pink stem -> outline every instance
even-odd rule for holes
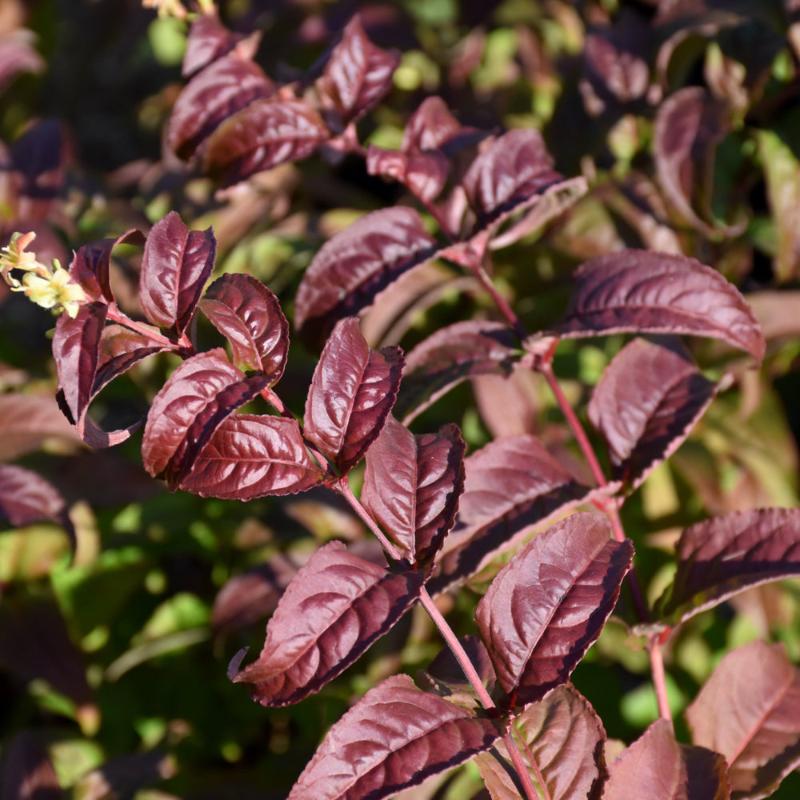
[[[127,328],[148,338],[152,341],[158,344],[164,345],[172,349],[177,349],[178,345],[163,335],[153,327],[144,323],[137,322],[129,317],[114,304],[110,303],[107,308],[107,319],[122,325]]]
[[[495,305],[506,320],[515,330],[518,336],[522,339],[527,338],[527,333],[521,321],[505,298],[498,290],[483,265],[478,264],[473,270],[481,284],[486,291],[491,297]]]
[[[521,747],[523,754],[527,756],[528,761],[531,765],[543,790],[544,796],[545,794],[544,800],[552,800],[552,798],[544,775],[540,769],[536,758],[530,746],[522,738]]]
[[[664,664],[660,638],[657,636],[652,638],[649,647],[649,651],[652,677],[656,695],[660,717],[671,722],[672,718],[671,712],[668,701],[666,685]]]

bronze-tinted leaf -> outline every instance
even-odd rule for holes
[[[507,703],[513,707],[539,700],[551,689],[567,680],[588,648],[597,638],[616,603],[622,582],[631,565],[634,550],[630,541],[618,542],[611,539],[611,529],[605,518],[596,514],[575,513],[536,538],[496,576],[477,608],[476,619],[481,635],[493,660],[499,683],[508,696]]]
[[[192,356],[178,367],[153,400],[147,418],[142,445],[142,455],[145,468],[153,477],[164,473],[173,488],[188,475],[195,460],[223,422],[234,410],[256,396],[269,383],[265,377],[257,375],[248,378],[230,363],[222,348]]]
[[[550,800],[599,800],[606,775],[606,767],[603,752],[606,735],[602,723],[589,702],[570,684],[556,689],[539,702],[530,705],[513,721],[520,740],[526,745],[526,752],[532,755],[546,783]],[[518,800],[519,794],[512,776],[513,772],[504,743],[499,741],[492,750],[480,755],[475,759],[492,800]]]
[[[140,277],[140,301],[145,314],[151,322],[165,328],[173,327],[181,334],[190,323],[200,296],[214,266],[216,243],[211,227],[204,231],[189,230],[174,210],[153,226],[146,239]]]
[[[70,278],[81,287],[89,298],[94,301],[104,300],[110,302],[115,300],[111,289],[109,273],[111,256],[113,248],[120,244],[128,244],[137,245],[145,242],[141,232],[135,229],[130,229],[115,239],[105,239],[82,246],[75,253],[69,267]]]
[[[267,98],[257,100],[227,119],[210,138],[204,160],[206,170],[227,186],[240,182],[256,173],[268,170],[282,163],[306,158],[329,136],[329,132],[315,110],[303,101]]]
[[[320,250],[303,276],[295,301],[295,325],[300,332],[317,339],[326,335],[334,323],[343,317],[356,314],[371,305],[376,295],[403,274],[432,257],[436,248],[435,242],[426,232],[419,214],[413,209],[400,206],[371,212],[328,241]]]
[[[26,731],[18,734],[5,745],[2,762],[2,781],[0,781],[0,796],[9,800],[60,800],[65,796],[60,786],[54,769],[44,745],[33,732]]]
[[[703,747],[694,747],[680,744],[676,741],[670,721],[661,719],[651,725],[643,735],[620,755],[609,767],[610,776],[603,796],[604,800],[630,800],[636,797],[652,797],[661,800],[728,800],[730,793],[725,760],[721,755]]]
[[[65,501],[57,490],[49,483],[37,474],[27,469],[14,465],[0,464],[0,522],[7,521],[14,527],[20,527],[42,520],[51,520],[61,523],[65,522]]]
[[[625,250],[594,258],[583,264],[574,275],[575,287],[565,319],[558,330],[561,335],[576,338],[623,332],[685,334],[720,339],[761,359],[764,353],[765,343],[756,319],[739,291],[716,271],[691,258],[637,250]]]
[[[800,510],[774,508],[729,513],[691,526],[684,531],[677,545],[678,570],[671,585],[657,602],[660,615],[676,622],[685,620],[724,601],[733,595],[746,589],[767,582],[800,575]]]
[[[390,416],[387,420],[380,435],[368,450],[362,495],[362,502],[393,542],[413,561],[424,562],[436,554],[453,525],[460,495],[464,485],[464,471],[463,460],[465,445],[457,425],[447,425],[436,434],[414,436],[407,428]]]
[[[656,342],[636,338],[621,350],[606,369],[593,394],[589,409],[589,418],[596,429],[602,433],[609,447],[614,477],[635,487],[642,483],[648,474],[678,448],[707,409],[716,392],[716,386],[699,372],[689,354],[679,341],[671,340]]]
[[[299,426],[295,420],[266,416],[240,414],[229,417],[217,429],[206,446],[195,460],[189,472],[180,482],[180,489],[203,496],[246,501],[262,496],[292,494],[304,491],[321,481],[323,472],[306,450]]]
[[[783,778],[800,765],[800,673],[787,659],[782,646],[757,641],[726,654],[686,713],[694,743],[722,754],[728,762],[732,796],[736,800],[751,800],[771,796]]]
[[[518,340],[512,329],[506,325],[498,322],[475,320],[467,320],[442,328],[421,342],[408,354],[403,386],[398,402],[398,414],[407,423],[428,407],[451,388],[471,376],[490,374],[509,375],[520,352]]]
[[[370,691],[332,727],[290,793],[287,800],[381,800],[407,787],[418,785],[427,777],[455,766],[491,746],[498,737],[494,724],[488,719],[477,717],[445,700],[419,690],[406,675],[398,675],[388,679]]]
[[[283,375],[289,346],[289,334],[288,323],[282,311],[278,298],[261,282],[247,275],[222,275],[209,287],[200,304],[201,310],[231,344],[234,362],[265,373],[274,385]]]
[[[166,134],[168,148],[183,159],[190,159],[203,146],[221,124],[253,102],[271,96],[275,86],[257,65],[233,53],[219,59],[193,78],[182,91],[172,111]]]
[[[439,572],[428,585],[432,592],[440,592],[463,581],[479,570],[492,558],[515,547],[530,526],[543,523],[552,516],[590,499],[593,490],[580,484],[553,458],[536,438],[529,434],[496,440],[467,458],[465,464],[465,489],[461,499],[456,527],[448,536],[439,559]]]
[[[305,434],[307,439],[344,474],[357,463],[380,432],[395,403],[404,365],[402,351],[395,346],[372,352],[360,331],[357,319],[351,317],[338,322],[327,342],[314,372],[305,407]]]
[[[367,36],[357,15],[350,20],[343,32],[341,41],[334,49],[316,86],[322,103],[335,117],[336,127],[342,129],[350,122],[358,118],[379,102],[392,86],[392,76],[399,62],[399,54],[394,51],[385,51],[373,44]]]
[[[348,552],[341,542],[332,542],[317,550],[289,584],[268,624],[266,638],[260,657],[233,676],[235,682],[253,684],[253,698],[264,706],[280,706],[295,703],[318,691],[352,664],[379,638],[389,631],[415,602],[422,586],[422,574],[416,571],[393,572]]]

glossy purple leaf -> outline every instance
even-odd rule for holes
[[[433,96],[425,99],[409,118],[404,130],[401,150],[405,152],[442,150],[464,138],[474,139],[478,132],[473,129],[462,126],[449,110],[442,98]]]
[[[14,465],[0,464],[0,521],[5,520],[15,527],[22,527],[41,520],[50,520],[61,523],[65,522],[65,501],[56,488],[37,474],[27,469]]]
[[[222,423],[237,408],[254,398],[268,383],[267,378],[257,375],[248,378],[229,362],[223,350],[218,348],[192,357],[178,367],[153,400],[147,419],[142,445],[142,455],[145,468],[153,477],[164,473],[173,489],[188,475],[194,462]]]
[[[408,676],[398,675],[388,679],[370,691],[332,727],[290,793],[287,800],[381,800],[405,788],[418,785],[427,777],[455,766],[491,746],[498,737],[494,724],[488,719],[475,716],[443,699],[419,690]]]
[[[333,50],[322,75],[315,84],[323,106],[335,120],[335,126],[341,130],[350,122],[361,116],[380,101],[392,86],[392,76],[400,60],[398,52],[382,50],[372,43],[366,34],[357,14],[350,21],[344,29],[340,43]]]
[[[609,767],[610,776],[603,796],[604,800],[630,800],[635,797],[651,797],[666,800],[728,800],[730,793],[725,760],[721,755],[703,747],[694,747],[680,744],[676,741],[670,721],[662,719],[652,724],[642,736],[622,753]]]
[[[204,231],[190,230],[183,222],[178,214],[173,211],[153,226],[146,240],[140,275],[140,301],[145,314],[151,322],[164,328],[173,328],[181,334],[189,325],[201,294],[214,266],[216,243],[211,227]]]
[[[182,76],[188,78],[229,53],[243,38],[241,34],[236,34],[225,27],[220,21],[216,14],[205,13],[198,15],[190,27],[186,43],[186,49],[182,64]]]
[[[526,752],[531,753],[546,783],[549,800],[599,800],[606,775],[606,768],[603,751],[606,735],[601,721],[589,702],[571,684],[555,689],[541,701],[528,706],[513,722],[519,738],[527,747]],[[519,791],[512,777],[513,772],[504,743],[499,741],[492,750],[478,755],[476,761],[492,800],[519,800]]]
[[[44,745],[33,732],[27,731],[18,734],[5,745],[2,762],[2,779],[0,783],[0,796],[9,800],[61,800],[65,795],[59,784],[57,776]]]
[[[183,159],[189,159],[199,150],[204,151],[206,142],[225,121],[255,101],[270,97],[275,90],[272,82],[256,64],[235,54],[230,54],[219,59],[205,69],[188,83],[176,101],[167,128],[166,139],[169,149]]]
[[[266,286],[256,279],[247,275],[222,275],[209,287],[200,303],[200,307],[204,314],[231,344],[234,362],[249,368],[264,372],[273,384],[279,381],[284,372],[289,345],[289,328],[278,299]]]
[[[729,764],[728,774],[734,800],[753,800],[771,795],[784,777],[800,765],[800,673],[787,658],[782,646],[756,641],[728,653],[723,658],[686,712],[694,743],[711,749],[723,755]]]
[[[0,92],[4,90],[18,74],[25,72],[34,73],[40,72],[44,69],[45,63],[32,45],[32,34],[26,30],[18,30],[0,37]]]
[[[170,348],[162,344],[156,343],[146,336],[128,329],[121,325],[107,325],[102,331],[99,347],[98,365],[92,388],[92,399],[109,383],[126,372],[142,360]]]
[[[439,572],[429,584],[430,591],[438,593],[463,581],[482,568],[493,558],[514,548],[532,525],[544,523],[551,517],[591,498],[593,490],[580,484],[554,459],[534,436],[522,435],[496,440],[467,458],[465,464],[465,489],[461,498],[456,528],[449,534],[439,558]]]
[[[306,402],[304,423],[306,438],[344,474],[357,463],[379,434],[396,400],[404,364],[403,352],[395,346],[372,352],[360,331],[357,319],[352,317],[340,321],[334,329],[323,350],[313,376]]]
[[[390,416],[378,437],[367,452],[362,502],[389,537],[411,561],[424,562],[432,558],[442,545],[455,520],[458,503],[464,484],[464,442],[457,426],[451,424],[443,427],[438,434],[413,435],[407,428]]]
[[[699,372],[689,354],[679,341],[672,340],[656,342],[636,338],[622,349],[607,367],[595,389],[589,407],[589,417],[594,427],[602,433],[609,447],[614,477],[627,483],[633,488],[642,483],[649,473],[679,447],[713,400],[717,387]]]
[[[422,586],[422,574],[416,571],[393,572],[348,552],[341,542],[332,542],[318,549],[288,586],[267,626],[266,640],[259,658],[236,674],[234,682],[253,684],[253,698],[264,706],[280,706],[295,703],[318,691],[352,664],[379,638],[387,633],[416,601]]]
[[[800,510],[773,508],[729,513],[691,526],[683,532],[677,546],[678,569],[672,583],[659,600],[657,608],[661,616],[677,623],[724,602],[733,595],[753,586],[800,575]]]
[[[299,426],[295,420],[268,416],[240,414],[229,417],[221,424],[193,463],[191,470],[180,482],[180,489],[203,496],[245,501],[268,495],[286,495],[304,491],[321,482],[323,473],[306,449]]]
[[[210,138],[204,160],[205,169],[227,186],[240,182],[257,173],[268,170],[282,163],[306,158],[329,137],[329,132],[315,110],[303,101],[267,98],[257,100],[227,119]]]
[[[463,179],[463,184],[469,201],[478,216],[479,228],[495,222],[508,213],[528,203],[563,177],[553,169],[553,162],[538,131],[534,130],[515,130],[507,133],[497,139],[476,158]]]
[[[385,150],[370,144],[368,149],[366,163],[369,174],[378,175],[398,181],[406,185],[411,192],[424,201],[432,201],[440,194],[446,183],[449,171],[449,161],[441,152],[420,152],[414,151],[407,153],[391,150]]]
[[[751,310],[737,289],[720,274],[692,258],[638,250],[625,250],[594,258],[584,263],[574,274],[575,287],[565,320],[559,327],[560,335],[575,338],[605,335],[622,332],[683,334],[720,339],[734,347],[744,350],[760,360],[764,355],[765,344],[760,328]]]
[[[475,320],[468,320],[441,328],[419,344],[408,354],[403,386],[398,403],[398,416],[402,416],[406,424],[428,407],[451,388],[467,378],[477,375],[494,374],[509,375],[521,349],[518,340],[511,327],[498,322]]]
[[[324,337],[335,322],[344,317],[354,315],[371,305],[376,295],[403,274],[433,257],[436,247],[435,242],[425,231],[422,220],[413,208],[394,207],[369,213],[329,240],[319,251],[304,275],[296,296],[295,307],[295,325],[300,332],[315,338]]]
[[[114,298],[110,283],[110,261],[113,248],[120,244],[140,245],[144,243],[144,238],[140,231],[132,228],[115,239],[105,239],[82,246],[75,253],[69,267],[69,273],[72,280],[80,286],[91,300],[113,302]]]
[[[507,705],[515,707],[539,700],[551,689],[567,680],[588,648],[597,638],[616,603],[622,582],[631,565],[634,550],[630,541],[618,542],[611,539],[611,529],[605,518],[596,514],[576,513],[539,535],[497,575],[477,607],[476,618],[480,633],[492,658],[500,685],[508,696]]]

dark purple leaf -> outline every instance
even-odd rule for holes
[[[551,689],[566,681],[591,644],[596,640],[616,603],[622,582],[631,565],[634,549],[629,540],[618,542],[611,539],[611,529],[605,518],[596,514],[576,513],[539,535],[497,575],[477,607],[476,620],[482,637],[492,658],[500,685],[508,696],[507,704],[514,707],[539,700]]]
[[[211,227],[204,231],[189,230],[174,210],[153,226],[146,240],[140,275],[140,301],[145,314],[151,322],[164,328],[174,327],[181,334],[190,323],[200,296],[214,266],[216,243]]]
[[[531,525],[543,523],[551,517],[591,498],[593,491],[577,482],[547,451],[534,436],[522,435],[496,440],[467,458],[465,464],[465,489],[461,498],[456,527],[448,536],[439,559],[439,572],[429,584],[430,591],[437,593],[465,580],[484,566],[492,558],[514,548]]]
[[[274,84],[256,64],[235,54],[222,57],[193,78],[179,96],[172,111],[166,134],[168,148],[183,159],[190,159],[199,149],[204,150],[206,142],[222,123],[254,102],[271,96],[274,92]]]
[[[43,442],[50,438],[56,439],[65,444],[74,444],[80,441],[77,432],[60,411],[56,402],[52,395],[10,393],[0,395],[0,461],[9,461],[40,448]]]
[[[609,447],[614,477],[627,483],[633,488],[641,484],[650,472],[678,448],[713,400],[717,387],[700,373],[680,341],[672,340],[658,342],[636,339],[622,349],[609,365],[595,389],[589,408],[589,418],[596,429],[602,433]]]
[[[676,741],[670,721],[661,719],[652,724],[642,736],[622,753],[609,767],[610,776],[603,796],[604,800],[629,800],[640,797],[649,797],[667,800],[727,800],[730,796],[730,788],[726,773],[726,763],[722,756],[703,747],[694,747],[680,744]]]
[[[227,54],[236,47],[243,38],[242,34],[236,34],[225,27],[214,13],[199,15],[191,25],[187,39],[186,48],[182,64],[182,76],[188,78]]]
[[[394,51],[384,51],[373,44],[367,36],[357,14],[350,21],[344,29],[340,43],[333,50],[322,75],[315,84],[323,106],[334,116],[336,127],[342,129],[350,122],[361,116],[380,101],[391,88],[393,73],[399,63],[399,54]]]
[[[139,362],[152,355],[170,349],[166,346],[157,343],[142,334],[128,329],[121,325],[107,325],[102,332],[99,347],[98,366],[92,388],[92,399],[96,396],[108,383],[128,371]]]
[[[142,455],[145,468],[153,477],[164,473],[173,488],[186,478],[194,463],[217,429],[234,410],[254,398],[268,383],[267,378],[257,375],[248,378],[229,362],[223,350],[218,348],[192,357],[178,367],[153,400],[147,418],[142,445]],[[217,474],[217,481],[223,477]]]
[[[348,552],[341,542],[332,542],[317,550],[289,584],[268,624],[265,643],[258,659],[237,673],[233,681],[254,684],[253,698],[264,706],[280,706],[295,703],[318,691],[352,664],[379,638],[388,632],[415,602],[422,586],[422,574],[411,570],[395,573]]]
[[[275,99],[268,98],[257,100],[227,119],[210,138],[204,161],[206,170],[227,186],[240,182],[256,173],[268,170],[280,164],[305,158],[312,154],[317,147],[329,137],[329,132],[315,110],[301,100]]]
[[[398,403],[398,416],[403,416],[406,424],[428,407],[451,388],[469,377],[488,374],[509,375],[521,351],[518,340],[512,329],[503,323],[488,321],[468,320],[442,328],[421,342],[408,354],[403,386]]]
[[[800,765],[800,673],[787,658],[781,644],[771,645],[756,640],[725,655],[686,713],[694,743],[720,753],[729,763],[728,775],[734,800],[753,800],[771,795],[783,778]]]
[[[295,324],[300,333],[309,333],[314,338],[324,338],[334,323],[343,317],[354,315],[371,305],[376,295],[404,273],[430,259],[436,251],[435,242],[426,232],[419,214],[411,208],[394,207],[369,213],[331,239],[320,249],[305,274],[296,295],[295,310]]]
[[[689,257],[635,250],[626,250],[594,258],[584,263],[574,274],[575,287],[565,319],[558,330],[561,335],[574,338],[605,335],[622,332],[683,334],[721,339],[734,347],[745,350],[760,360],[764,355],[765,343],[756,319],[739,291],[716,271]]]
[[[54,769],[46,749],[34,733],[26,731],[18,734],[5,745],[2,762],[2,780],[0,784],[0,796],[8,800],[61,800],[65,795],[61,789]]]
[[[0,92],[4,90],[19,73],[24,72],[38,73],[44,69],[44,61],[34,49],[31,42],[32,36],[28,30],[19,30],[0,37]]]
[[[300,428],[296,421],[276,417],[241,414],[229,417],[219,427],[193,464],[190,473],[180,481],[180,488],[202,496],[245,501],[268,495],[286,495],[304,491],[319,483],[323,476],[322,471],[309,454],[304,444]]]
[[[351,317],[338,322],[323,350],[313,376],[306,403],[304,424],[306,438],[327,458],[333,462],[341,474],[346,474],[360,459],[379,434],[396,400],[404,364],[403,352],[395,346],[372,352],[360,331],[357,319]]]
[[[20,181],[18,190],[20,195],[37,205],[50,203],[60,195],[64,181],[65,139],[61,123],[55,119],[44,119],[33,123],[27,128],[24,134],[15,141],[11,148],[11,160],[15,172]],[[23,216],[30,217],[31,213],[27,212]],[[43,213],[34,216],[42,217]]]
[[[463,461],[465,445],[457,425],[447,425],[436,434],[414,436],[407,428],[390,416],[378,437],[367,452],[362,501],[390,539],[398,545],[405,556],[416,562],[424,562],[432,558],[442,545],[455,520],[458,503],[464,484],[464,470]]]
[[[110,261],[113,248],[120,244],[140,245],[144,243],[144,238],[140,231],[133,229],[127,231],[115,239],[105,239],[82,246],[75,253],[69,267],[70,278],[80,286],[91,300],[113,302],[114,296],[111,289],[109,272],[110,268]]]
[[[367,153],[367,171],[372,175],[380,175],[400,182],[406,185],[412,193],[424,201],[432,201],[440,194],[446,183],[449,171],[449,161],[441,152],[415,152],[405,153],[400,151],[386,150],[370,144]]]
[[[599,800],[606,775],[606,767],[603,751],[606,735],[601,721],[589,702],[571,684],[556,689],[541,701],[528,706],[513,722],[520,739],[526,746],[526,752],[532,755],[547,785],[547,796],[552,800]],[[492,750],[480,755],[475,759],[492,800],[518,800],[519,792],[512,777],[513,772],[504,743],[499,741]]]
[[[409,118],[404,130],[401,150],[405,152],[447,150],[448,146],[457,144],[460,139],[468,138],[472,141],[479,132],[461,125],[451,113],[442,98],[433,96],[425,99]]]
[[[7,520],[13,527],[22,527],[41,520],[50,520],[60,523],[65,521],[65,502],[57,490],[49,483],[37,474],[27,469],[14,465],[0,464],[0,521]]]
[[[641,49],[641,40],[648,32],[644,25],[638,24],[635,31],[616,28],[593,32],[586,37],[583,53],[590,78],[601,93],[608,95],[623,103],[629,103],[644,96],[649,86],[649,70],[646,62],[637,50]],[[638,35],[639,41],[634,40],[634,35]]]
[[[488,719],[476,717],[443,699],[419,690],[408,676],[398,675],[388,679],[370,691],[332,727],[290,793],[287,800],[381,800],[405,788],[420,784],[427,777],[455,766],[491,746],[498,737],[494,724]]]
[[[684,621],[706,609],[716,606],[737,593],[756,585],[800,575],[800,510],[773,508],[729,513],[691,526],[684,531],[677,545],[678,570],[671,585],[657,602],[660,615],[676,622]]]
[[[289,345],[289,327],[277,297],[258,280],[247,275],[223,275],[210,286],[200,303],[201,309],[206,316],[231,344],[234,362],[250,368],[264,372],[273,384],[279,381],[284,372]]]

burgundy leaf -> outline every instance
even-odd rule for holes
[[[274,85],[257,65],[233,53],[217,60],[190,81],[177,99],[168,124],[166,138],[169,149],[183,159],[190,159],[225,121],[255,101],[270,97],[274,92]]]
[[[666,800],[727,800],[730,796],[730,788],[726,773],[726,763],[722,756],[704,747],[695,747],[679,744],[675,739],[671,722],[661,719],[652,724],[638,740],[624,751],[609,767],[610,776],[603,796],[605,800],[629,800],[640,797],[651,797]]]
[[[631,46],[637,42],[625,42],[620,30],[611,29],[592,33],[585,38],[584,55],[589,75],[597,85],[619,101],[625,103],[631,102],[644,96],[649,86],[649,72],[647,64]],[[640,35],[647,30],[637,30]]]
[[[738,290],[716,271],[691,258],[637,250],[626,250],[590,259],[574,275],[576,285],[565,320],[558,329],[561,335],[576,338],[606,335],[620,332],[685,334],[720,339],[737,348],[745,350],[760,360],[764,355],[765,342],[755,317]]]
[[[465,580],[480,569],[492,558],[515,547],[532,525],[542,523],[554,515],[590,499],[593,493],[591,489],[578,483],[547,451],[537,439],[529,434],[496,440],[467,458],[465,464],[465,486],[460,505],[456,528],[448,537],[439,559],[439,574],[434,577],[429,586],[430,590],[437,593]]]
[[[541,377],[527,368],[521,367],[513,370],[509,376],[497,375],[483,375],[472,377],[471,382],[475,401],[484,424],[494,439],[538,432],[542,403],[539,397],[539,388]]]
[[[393,73],[399,63],[399,54],[394,51],[384,51],[372,43],[367,36],[357,14],[350,21],[344,29],[340,43],[335,47],[316,86],[323,106],[335,114],[337,125],[341,130],[350,122],[361,116],[381,100],[384,95],[391,89]]]
[[[328,241],[317,254],[305,274],[297,292],[295,307],[295,326],[302,332],[310,331],[312,337],[324,337],[335,322],[344,317],[356,314],[371,305],[376,295],[404,273],[431,258],[436,250],[435,242],[426,232],[419,214],[411,208],[394,207],[369,213]]]
[[[32,37],[29,30],[18,30],[0,37],[0,91],[4,90],[19,73],[24,72],[38,73],[44,69],[45,65],[44,61],[31,44]]]
[[[127,244],[138,245],[144,243],[144,238],[138,230],[132,228],[115,239],[105,239],[82,246],[75,253],[69,267],[69,273],[72,280],[80,286],[91,300],[113,302],[114,298],[111,287],[109,274],[111,254],[114,247],[120,244]]]
[[[74,444],[80,441],[77,432],[60,411],[56,402],[52,395],[9,393],[0,395],[0,461],[9,461],[36,450],[49,438],[60,440],[64,444]]]
[[[81,306],[75,318],[71,318],[66,314],[61,314],[57,321],[52,346],[52,350],[58,376],[59,386],[62,393],[65,409],[71,417],[70,421],[80,427],[91,398],[100,356],[100,341],[107,314],[107,304],[103,302],[91,302]]]
[[[513,130],[498,138],[474,160],[462,182],[470,203],[478,216],[480,227],[484,227],[539,195],[550,186],[561,180],[562,176],[553,169],[553,162],[538,131],[534,130]]]
[[[532,755],[547,785],[547,796],[552,800],[599,800],[606,775],[606,767],[603,752],[606,735],[602,723],[589,702],[570,684],[556,689],[541,701],[530,705],[515,719],[514,725],[526,747],[526,752]],[[520,794],[512,777],[513,772],[504,743],[499,741],[492,750],[480,755],[475,759],[492,800],[517,800]]]
[[[102,331],[99,347],[98,365],[92,389],[92,399],[110,382],[126,372],[138,363],[152,355],[170,349],[166,346],[156,343],[145,335],[128,329],[121,325],[107,325]]]
[[[19,193],[35,203],[49,203],[58,197],[63,187],[64,180],[65,138],[61,122],[55,119],[44,119],[32,123],[11,147],[11,160],[16,175],[20,181]],[[31,215],[25,212],[26,217]]]
[[[398,403],[398,416],[402,415],[406,424],[428,407],[451,388],[471,376],[490,374],[508,375],[518,357],[520,345],[512,329],[499,322],[468,320],[442,328],[424,340],[408,354],[403,386]]]
[[[589,408],[589,418],[596,429],[602,433],[609,446],[614,477],[626,482],[633,488],[642,483],[648,474],[678,448],[713,400],[717,387],[700,373],[680,341],[672,340],[658,342],[636,339],[622,349],[609,365],[595,389]]]
[[[773,508],[731,513],[695,524],[684,531],[677,545],[678,568],[672,584],[658,601],[659,614],[676,622],[683,621],[724,601],[735,594],[756,585],[800,575],[800,510]]]
[[[259,658],[236,674],[233,681],[254,684],[253,698],[264,706],[280,706],[295,703],[318,691],[352,664],[379,638],[388,632],[415,602],[422,586],[422,574],[411,570],[395,573],[348,552],[341,542],[332,542],[320,548],[291,581],[267,627],[266,639]]]
[[[295,420],[268,416],[241,414],[227,418],[219,427],[193,464],[190,473],[180,481],[180,489],[203,496],[246,501],[262,496],[293,494],[307,490],[322,480],[322,472],[305,447],[299,426]]]
[[[225,27],[216,15],[207,13],[199,15],[191,25],[187,39],[186,48],[182,64],[182,75],[186,78],[190,77],[220,58],[230,53],[242,39],[242,35],[234,33]]]
[[[192,356],[178,367],[155,397],[148,414],[142,445],[142,455],[145,468],[153,477],[163,473],[173,489],[187,476],[195,460],[223,422],[235,409],[254,398],[268,383],[267,378],[257,375],[248,378],[230,363],[221,348]]]
[[[0,464],[0,520],[7,520],[13,527],[22,527],[41,520],[50,520],[61,523],[65,522],[65,501],[53,486],[37,474],[27,469],[14,465]]]
[[[481,635],[493,660],[499,683],[509,696],[508,703],[512,707],[540,700],[549,690],[566,681],[588,648],[597,638],[616,603],[622,582],[631,564],[634,549],[630,541],[618,542],[611,539],[611,529],[605,518],[596,514],[576,513],[537,537],[498,574],[477,607],[476,618]]]
[[[389,415],[380,435],[368,450],[362,495],[362,502],[387,534],[412,561],[425,562],[435,555],[454,523],[459,500],[464,484],[464,470],[463,461],[465,445],[457,426],[451,424],[444,427],[438,433],[415,436],[404,426]]]
[[[54,769],[46,749],[34,733],[26,731],[18,734],[6,744],[4,751],[2,777],[0,784],[0,795],[9,800],[61,800],[65,795],[61,789]]]
[[[491,746],[499,736],[491,720],[477,717],[445,700],[419,690],[406,675],[398,675],[388,679],[370,691],[332,727],[290,793],[287,800],[380,800],[408,787],[418,785],[427,777],[455,766]]]
[[[658,181],[669,203],[686,223],[707,234],[714,230],[696,212],[694,199],[700,187],[708,182],[705,176],[712,174],[716,146],[727,132],[726,108],[702,87],[685,87],[664,101],[657,113],[654,129],[654,157]],[[705,205],[709,204],[711,198],[705,198]]]
[[[174,210],[153,226],[146,240],[140,278],[140,301],[145,314],[151,322],[165,328],[174,327],[180,334],[188,327],[205,284],[214,266],[216,243],[212,230],[200,231],[189,230]]]
[[[334,329],[324,348],[312,378],[305,409],[305,437],[334,463],[341,474],[346,474],[360,459],[379,434],[395,402],[402,374],[404,362],[402,351],[395,346],[372,352],[360,331],[357,319],[352,317],[340,321]]]
[[[442,98],[433,96],[425,99],[409,118],[404,130],[401,150],[404,152],[441,150],[461,139],[468,137],[472,139],[478,133],[473,129],[462,126],[449,110]]]
[[[800,765],[800,673],[787,659],[782,646],[755,641],[725,655],[686,713],[694,743],[723,754],[728,763],[732,797],[738,800],[761,798],[771,795],[783,778]]]
[[[272,384],[280,380],[285,368],[289,344],[289,334],[288,323],[282,311],[278,297],[258,280],[247,275],[223,275],[210,286],[200,304],[201,309],[206,316],[231,344],[234,362],[265,373]]]
[[[205,169],[227,186],[240,182],[256,173],[268,170],[282,163],[306,158],[329,136],[329,132],[315,110],[301,100],[275,99],[268,98],[257,100],[227,119],[210,138],[205,156]]]
[[[380,175],[401,182],[407,186],[412,193],[424,201],[432,201],[440,194],[446,183],[449,171],[449,161],[441,152],[419,152],[413,151],[409,153],[383,149],[370,144],[367,153],[367,171],[372,175]]]

